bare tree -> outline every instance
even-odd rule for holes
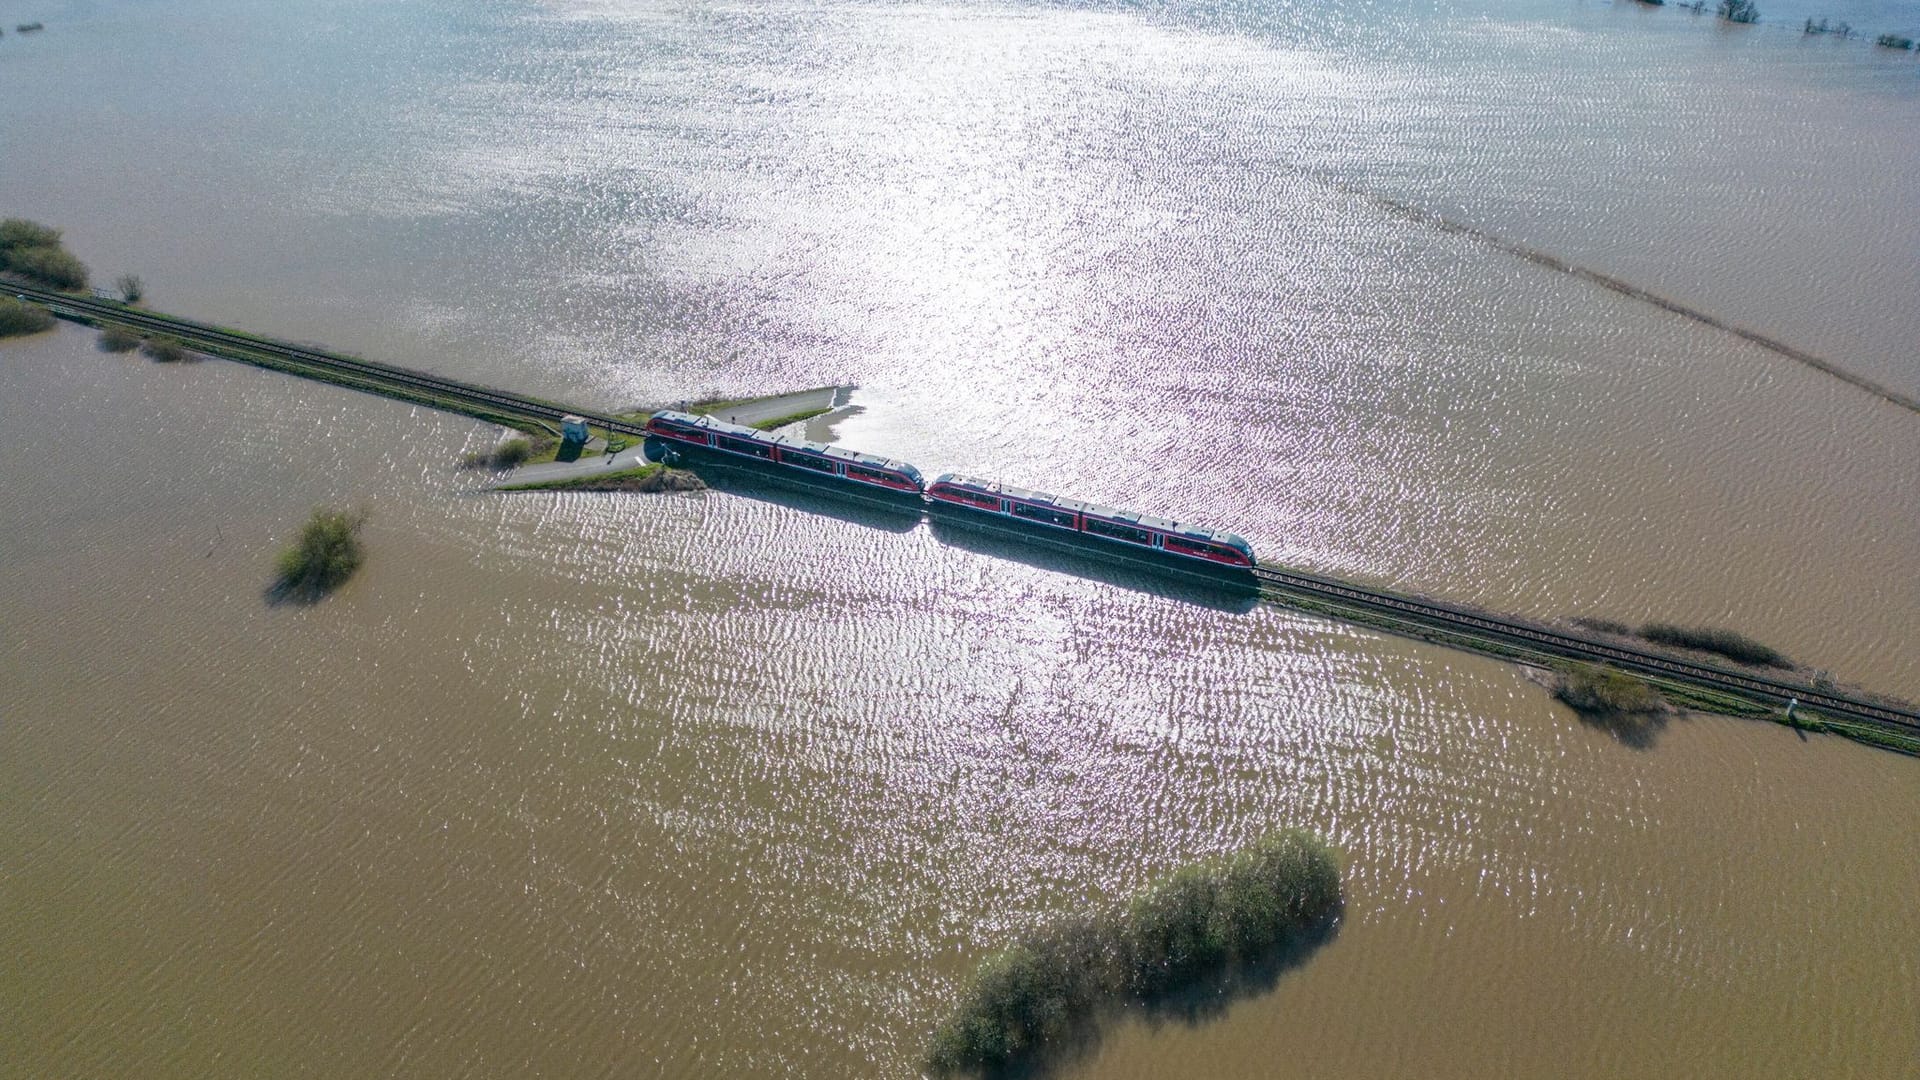
[[[144,283],[138,275],[127,272],[116,279],[116,286],[127,303],[137,303],[144,297]]]

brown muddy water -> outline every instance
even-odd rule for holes
[[[746,488],[670,497],[480,494],[451,461],[494,436],[481,424],[219,362],[168,366],[98,352],[73,328],[0,347],[0,1076],[914,1076],[919,1044],[975,962],[1012,932],[1283,823],[1311,824],[1344,847],[1350,908],[1336,939],[1274,985],[1197,1024],[1121,1024],[1067,1076],[1920,1076],[1920,770],[1912,760],[1758,723],[1689,717],[1637,749],[1581,724],[1511,666],[1262,606],[1236,605],[899,518]],[[1912,415],[1747,344],[1329,192],[1329,175],[1591,266],[1918,391],[1913,145],[1919,67],[1868,50],[1600,5],[1207,7],[1160,15],[1059,6],[245,5],[96,3],[49,11],[45,35],[0,41],[0,210],[59,222],[99,273],[144,272],[157,305],[601,406],[855,379],[864,410],[835,428],[849,445],[1238,528],[1272,558],[1514,610],[1727,622],[1862,684],[1920,695],[1920,426]],[[370,563],[339,595],[312,609],[265,602],[271,553],[317,501],[367,504]]]

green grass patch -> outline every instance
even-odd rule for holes
[[[1654,623],[1642,627],[1637,635],[1651,643],[1712,653],[1744,665],[1779,668],[1790,668],[1794,665],[1785,655],[1770,647],[1730,630],[1707,627],[1682,627],[1669,624]]]
[[[346,582],[362,564],[364,556],[358,535],[368,517],[363,511],[347,511],[319,507],[314,510],[295,544],[281,552],[276,561],[277,576],[271,591],[275,598],[301,603],[317,602]]]
[[[707,485],[694,473],[658,464],[646,465],[618,471],[561,478],[551,480],[501,486],[501,491],[610,491],[652,493],[681,492],[705,490]]]
[[[1325,927],[1342,903],[1337,854],[1323,840],[1302,830],[1269,834],[1238,852],[1185,867],[1126,901],[1097,913],[1062,920],[1031,934],[984,960],[964,989],[955,1012],[935,1030],[925,1055],[928,1068],[937,1075],[984,1073],[1036,1066],[1082,1037],[1108,1012],[1130,1002],[1148,1005],[1201,989],[1227,976],[1266,964],[1288,949],[1309,943],[1317,929]]]
[[[52,328],[56,322],[53,316],[38,305],[25,302],[7,296],[0,298],[0,337],[17,336],[41,332]]]

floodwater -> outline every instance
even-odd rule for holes
[[[105,354],[72,327],[0,349],[0,1074],[11,1076],[914,1076],[918,1046],[974,963],[1011,932],[1283,823],[1311,824],[1346,851],[1349,914],[1336,939],[1275,985],[1198,1024],[1119,1024],[1070,1076],[1920,1076],[1920,770],[1912,760],[1754,722],[1684,718],[1642,749],[1580,724],[1511,666],[1262,606],[1250,609],[903,521],[747,488],[686,497],[479,494],[450,461],[494,436],[481,424],[219,362],[169,366]],[[1863,685],[1920,695],[1920,417],[1750,344],[1390,213],[1344,189],[1377,192],[1641,285],[1917,393],[1920,66],[1911,55],[1630,5],[833,5],[49,3],[41,36],[0,38],[0,209],[58,223],[100,276],[140,271],[157,306],[603,407],[855,380],[864,410],[835,428],[848,445],[1236,528],[1271,558],[1506,609],[1727,623]],[[272,552],[319,501],[368,505],[369,566],[317,608],[271,607],[262,596]],[[1912,34],[1904,4],[1768,12]]]

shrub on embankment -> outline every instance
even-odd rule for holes
[[[1186,867],[1122,904],[1095,915],[1067,919],[1033,933],[985,960],[965,989],[956,1011],[934,1032],[927,1051],[927,1065],[935,1074],[982,1073],[1032,1066],[1087,1035],[1103,1014],[1129,1002],[1151,1005],[1267,963],[1327,927],[1342,903],[1336,854],[1322,839],[1300,830],[1270,834],[1235,854]]]
[[[1666,704],[1661,695],[1649,684],[1606,665],[1575,663],[1562,675],[1554,689],[1555,696],[1578,712],[1591,716],[1651,715],[1664,711]]]
[[[16,300],[11,297],[0,297],[0,337],[16,336],[40,332],[52,328],[55,324],[55,318],[39,306]]]
[[[295,544],[281,552],[276,561],[277,576],[271,592],[275,598],[304,603],[316,602],[346,582],[365,560],[358,535],[368,517],[364,511],[348,511],[317,507],[312,513]]]
[[[570,491],[659,493],[690,492],[706,490],[708,485],[695,473],[656,463],[651,463],[630,469],[504,486],[499,491]]]
[[[145,354],[156,361],[170,363],[185,361],[189,354],[184,342],[172,336],[161,335],[146,340],[143,347]]]
[[[1642,680],[1606,665],[1575,662],[1558,674],[1551,686],[1555,697],[1576,711],[1584,722],[1606,730],[1627,745],[1649,747],[1672,713],[1670,705],[1656,689]]]
[[[139,347],[142,342],[140,335],[128,327],[117,324],[109,324],[102,328],[98,340],[98,347],[103,351],[117,353],[129,352]]]
[[[470,452],[461,459],[461,467],[469,469],[484,469],[505,470],[514,468],[528,461],[540,451],[552,448],[550,439],[538,448],[528,437],[514,436],[501,441],[489,450]]]
[[[0,221],[0,270],[11,272],[56,289],[77,290],[86,287],[88,276],[86,266],[61,246],[61,234],[59,230],[26,219],[11,218]]]
[[[1666,624],[1653,623],[1642,627],[1638,633],[1641,638],[1652,643],[1713,653],[1745,665],[1781,668],[1790,668],[1794,664],[1785,655],[1770,647],[1729,630],[1706,627],[1689,628]]]

